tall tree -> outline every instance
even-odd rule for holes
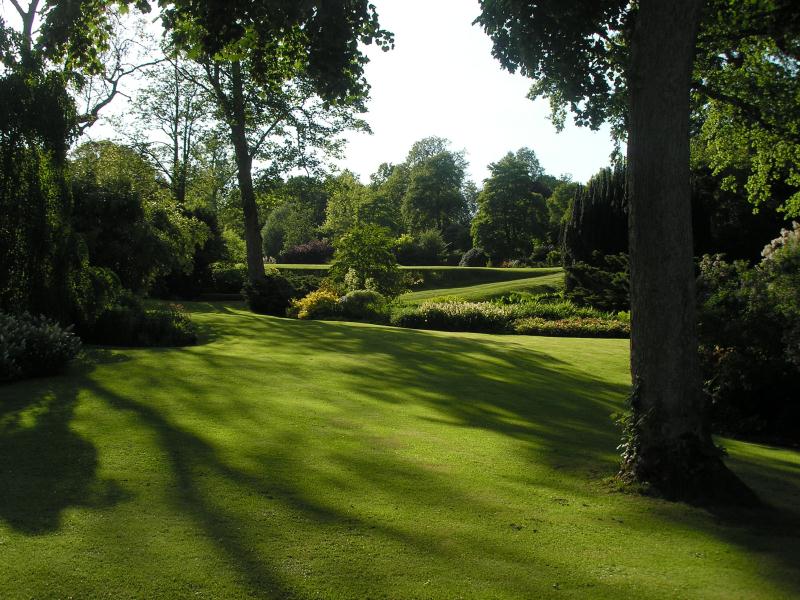
[[[132,107],[133,120],[130,126],[130,135],[133,145],[152,162],[169,184],[172,194],[179,204],[184,205],[201,142],[210,132],[215,122],[209,117],[213,109],[210,97],[197,81],[201,76],[195,63],[188,61],[179,53],[167,48],[158,63],[145,70],[144,84],[138,91]]]
[[[495,261],[527,257],[532,251],[534,238],[544,238],[547,226],[547,210],[544,198],[537,191],[536,181],[542,171],[533,151],[524,148],[515,153],[509,153],[497,162],[489,165],[490,177],[484,181],[484,187],[477,197],[477,213],[472,223],[472,230],[474,246],[483,248]]]
[[[430,229],[442,231],[452,223],[467,220],[469,213],[464,188],[467,163],[463,153],[449,150],[449,140],[437,137],[429,137],[416,142],[412,147],[404,164],[408,171],[407,180],[401,203],[402,214],[410,232],[415,233]]]
[[[237,175],[244,218],[248,273],[254,279],[264,277],[260,223],[253,184],[253,162],[266,155],[277,165],[276,159],[303,158],[307,147],[319,146],[335,149],[335,135],[344,128],[357,126],[351,112],[361,109],[367,90],[362,68],[367,61],[356,42],[391,44],[391,35],[380,29],[374,7],[363,0],[348,0],[336,3],[310,2],[297,3],[286,0],[230,3],[208,0],[199,9],[192,1],[173,2],[164,12],[164,19],[177,46],[183,48],[204,66],[209,87],[215,99],[221,117],[228,125],[237,166]],[[293,145],[273,143],[278,138],[288,143],[290,134],[299,142]]]
[[[609,119],[618,135],[628,137],[632,325],[631,360],[633,384],[631,425],[625,439],[621,475],[626,479],[646,483],[668,496],[732,499],[731,488],[750,501],[753,497],[724,466],[709,435],[700,387],[697,351],[689,176],[690,95],[700,24],[719,23],[721,14],[762,12],[758,35],[773,35],[775,31],[763,27],[763,19],[786,13],[790,2],[767,0],[745,4],[709,0],[705,13],[703,0],[643,1],[634,4],[621,0],[586,0],[564,4],[535,2],[528,0],[481,0],[482,14],[477,19],[494,41],[494,55],[511,71],[519,70],[537,80],[531,94],[549,96],[558,123],[570,108],[579,124],[595,127]],[[725,36],[711,35],[717,50],[734,49],[750,32],[728,29]],[[713,82],[714,61],[707,61],[703,81]],[[702,49],[713,45],[701,37]]]
[[[110,2],[56,2],[11,0],[11,5],[19,17],[16,28],[0,19],[0,169],[0,211],[3,216],[0,226],[0,308],[36,311],[72,321],[91,288],[80,243],[71,226],[72,200],[65,176],[67,149],[79,130],[79,119],[74,100],[66,90],[87,76],[101,71],[98,50],[108,43]]]

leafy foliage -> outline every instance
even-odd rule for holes
[[[515,154],[509,153],[499,161],[489,166],[490,176],[485,182],[484,188],[477,197],[478,211],[472,223],[473,242],[491,255],[494,261],[526,257],[530,253],[534,239],[546,237],[548,217],[544,196],[538,192],[541,188],[536,179],[543,173],[532,151],[523,148]]]
[[[380,323],[388,319],[388,301],[383,295],[376,291],[372,290],[353,290],[338,300],[342,316],[346,319]]]
[[[394,249],[398,262],[404,265],[434,265],[441,264],[447,252],[448,245],[445,241],[441,232],[435,229],[429,229],[421,232],[414,236],[407,234],[402,235],[396,240]]]
[[[629,323],[624,319],[592,309],[579,307],[566,300],[544,296],[534,296],[527,294],[515,294],[497,302],[433,301],[414,306],[400,306],[392,312],[391,323],[396,326],[449,331],[468,331],[488,333],[523,333],[528,334],[591,337],[624,337],[629,334]]]
[[[399,269],[393,250],[393,241],[386,229],[373,224],[367,224],[356,227],[334,242],[334,246],[336,250],[329,277],[338,285],[343,285],[350,291],[357,289],[372,289],[390,297],[399,294],[404,287],[402,274]]]
[[[246,281],[241,290],[251,311],[256,313],[277,316],[285,316],[290,302],[296,295],[296,291],[289,280],[275,269],[267,271],[263,278]]]
[[[205,223],[184,212],[159,184],[155,169],[131,149],[111,142],[89,142],[79,147],[70,166],[76,209],[76,228],[84,238],[92,264],[110,269],[117,273],[124,287],[139,293],[147,292],[157,278],[168,274],[174,270],[192,272],[194,252],[208,240],[209,230]]]
[[[490,258],[482,248],[472,248],[463,254],[458,266],[465,267],[485,267],[488,265]]]
[[[630,334],[630,324],[625,322],[598,318],[574,318],[550,320],[539,317],[530,317],[517,320],[514,324],[514,329],[517,334],[564,337],[620,338],[627,338]]]
[[[281,262],[292,264],[323,264],[328,262],[332,257],[334,253],[334,248],[327,239],[320,240],[316,239],[302,244],[289,247],[280,254]]]
[[[403,195],[401,208],[404,219],[410,232],[414,233],[429,229],[442,230],[452,223],[468,218],[468,207],[464,192],[466,161],[462,153],[452,152],[446,149],[447,141],[440,138],[428,138],[416,143],[410,152],[407,161],[409,165],[408,185]]]
[[[800,415],[796,394],[796,382],[800,369],[800,236],[800,226],[795,225],[794,230],[786,230],[765,249],[762,261],[754,267],[749,267],[745,261],[727,262],[719,256],[704,256],[700,263],[699,291],[701,355],[705,381],[705,390],[710,400],[715,425],[719,431],[747,435],[770,435],[797,440],[795,424]]]
[[[138,298],[131,296],[125,296],[122,301],[103,312],[92,325],[81,332],[86,340],[95,344],[125,346],[158,347],[169,347],[193,345],[197,342],[196,328],[182,306],[173,304],[146,310]]]
[[[333,290],[323,288],[311,292],[302,298],[296,300],[292,300],[289,310],[289,314],[295,316],[299,319],[319,319],[337,317],[340,313],[339,297]]]
[[[0,312],[0,381],[7,381],[37,376],[50,375],[60,372],[71,360],[77,356],[81,348],[81,340],[71,331],[71,327],[64,328],[55,321],[42,316],[36,317],[27,313],[13,314]]]

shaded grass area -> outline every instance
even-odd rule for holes
[[[411,304],[419,304],[426,301],[441,300],[456,300],[481,301],[494,299],[514,292],[543,293],[555,291],[563,287],[564,275],[562,271],[553,272],[543,269],[541,273],[533,277],[449,288],[439,288],[427,289],[403,294],[399,299],[402,303]]]
[[[455,287],[462,287],[497,282],[503,282],[527,279],[564,272],[560,267],[534,268],[500,268],[478,267],[436,266],[400,266],[401,270],[410,272],[419,278],[416,289],[421,290],[428,290]],[[276,264],[278,269],[299,274],[314,274],[324,276],[330,268],[330,264]]]
[[[0,387],[0,598],[185,598],[455,598],[603,597],[788,598],[800,594],[800,509],[800,457],[794,452],[724,440],[734,467],[773,507],[723,514],[609,491],[602,479],[614,471],[618,433],[608,415],[618,409],[627,390],[627,341],[507,337],[413,331],[347,323],[302,322],[251,315],[236,305],[190,304],[206,342],[190,349],[98,350],[68,375]]]

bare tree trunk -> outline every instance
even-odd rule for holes
[[[246,136],[246,120],[244,104],[241,66],[240,62],[234,62],[231,71],[231,80],[232,88],[231,93],[232,115],[233,119],[230,125],[237,167],[237,174],[244,218],[244,224],[247,258],[248,277],[252,280],[262,279],[266,276],[262,255],[262,239],[252,178],[252,158]]]
[[[630,113],[628,152],[630,208],[629,221],[631,277],[631,367],[634,387],[632,397],[633,416],[626,433],[626,445],[621,474],[626,480],[646,484],[669,497],[693,500],[724,500],[733,492],[754,501],[755,497],[725,468],[708,430],[701,385],[697,344],[689,172],[689,88],[702,0],[641,0],[631,46],[631,61],[629,73]]]

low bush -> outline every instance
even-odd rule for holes
[[[299,319],[320,319],[337,317],[341,312],[338,295],[333,291],[327,288],[323,288],[312,292],[300,299],[292,300],[288,313],[291,316],[295,316]]]
[[[26,313],[18,314],[0,313],[0,381],[10,381],[29,377],[49,375],[60,372],[80,351],[82,341],[72,332],[70,327],[64,328],[55,321],[42,316],[37,317]]]
[[[306,274],[288,273],[281,270],[281,274],[287,279],[293,289],[292,298],[301,298],[318,289],[323,285],[324,277],[312,274]]]
[[[251,311],[260,314],[265,314],[275,316],[285,316],[290,302],[296,295],[296,291],[290,280],[275,269],[268,271],[263,279],[247,281],[242,288],[242,292]]]
[[[551,320],[577,317],[582,318],[594,318],[608,320],[613,318],[608,314],[590,307],[579,306],[557,294],[534,294],[523,292],[515,292],[494,301],[494,303],[508,306],[514,319],[527,318],[541,318]]]
[[[356,290],[348,293],[339,300],[340,310],[343,317],[347,319],[357,320],[371,322],[383,322],[387,320],[388,314],[388,303],[385,297],[378,292],[371,290]]]
[[[237,294],[241,292],[247,279],[247,268],[245,264],[241,263],[231,263],[217,262],[210,265],[211,273],[211,278],[213,287],[212,291],[216,293],[231,294]]]
[[[538,317],[530,317],[517,320],[513,323],[514,331],[519,334],[546,336],[571,337],[619,338],[627,338],[630,334],[630,326],[627,322],[593,317],[574,317],[558,319],[549,319]]]
[[[438,265],[446,261],[448,245],[445,241],[440,231],[436,229],[429,229],[421,232],[414,236],[405,233],[394,241],[394,252],[399,263],[405,265]]]
[[[424,303],[418,306],[401,305],[394,310],[391,319],[393,325],[405,327],[451,331],[465,331],[489,333],[525,333],[529,334],[592,337],[628,337],[630,324],[612,315],[585,307],[579,307],[566,300],[556,297],[521,294],[515,298],[506,297],[500,301],[486,302],[445,301]]]
[[[577,261],[565,266],[565,292],[568,298],[578,304],[592,306],[601,310],[610,311],[628,310],[630,306],[628,257],[624,254],[610,255],[602,255],[595,251],[590,262]]]
[[[93,325],[84,333],[85,341],[102,345],[156,347],[172,347],[192,345],[197,342],[196,329],[190,318],[181,305],[173,304],[146,310],[138,299],[126,296],[121,303],[110,308],[100,315]]]
[[[482,248],[473,248],[464,253],[459,263],[459,266],[464,267],[485,267],[488,265],[490,258]]]
[[[490,303],[460,302],[427,302],[415,307],[407,306],[400,307],[391,315],[391,323],[396,326],[420,329],[430,329],[446,331],[467,331],[489,333],[500,333],[507,330],[510,319],[510,308]]]
[[[292,246],[284,250],[280,255],[281,262],[291,264],[323,264],[328,262],[333,257],[334,249],[328,240],[324,239],[321,240],[315,239],[302,244]]]

